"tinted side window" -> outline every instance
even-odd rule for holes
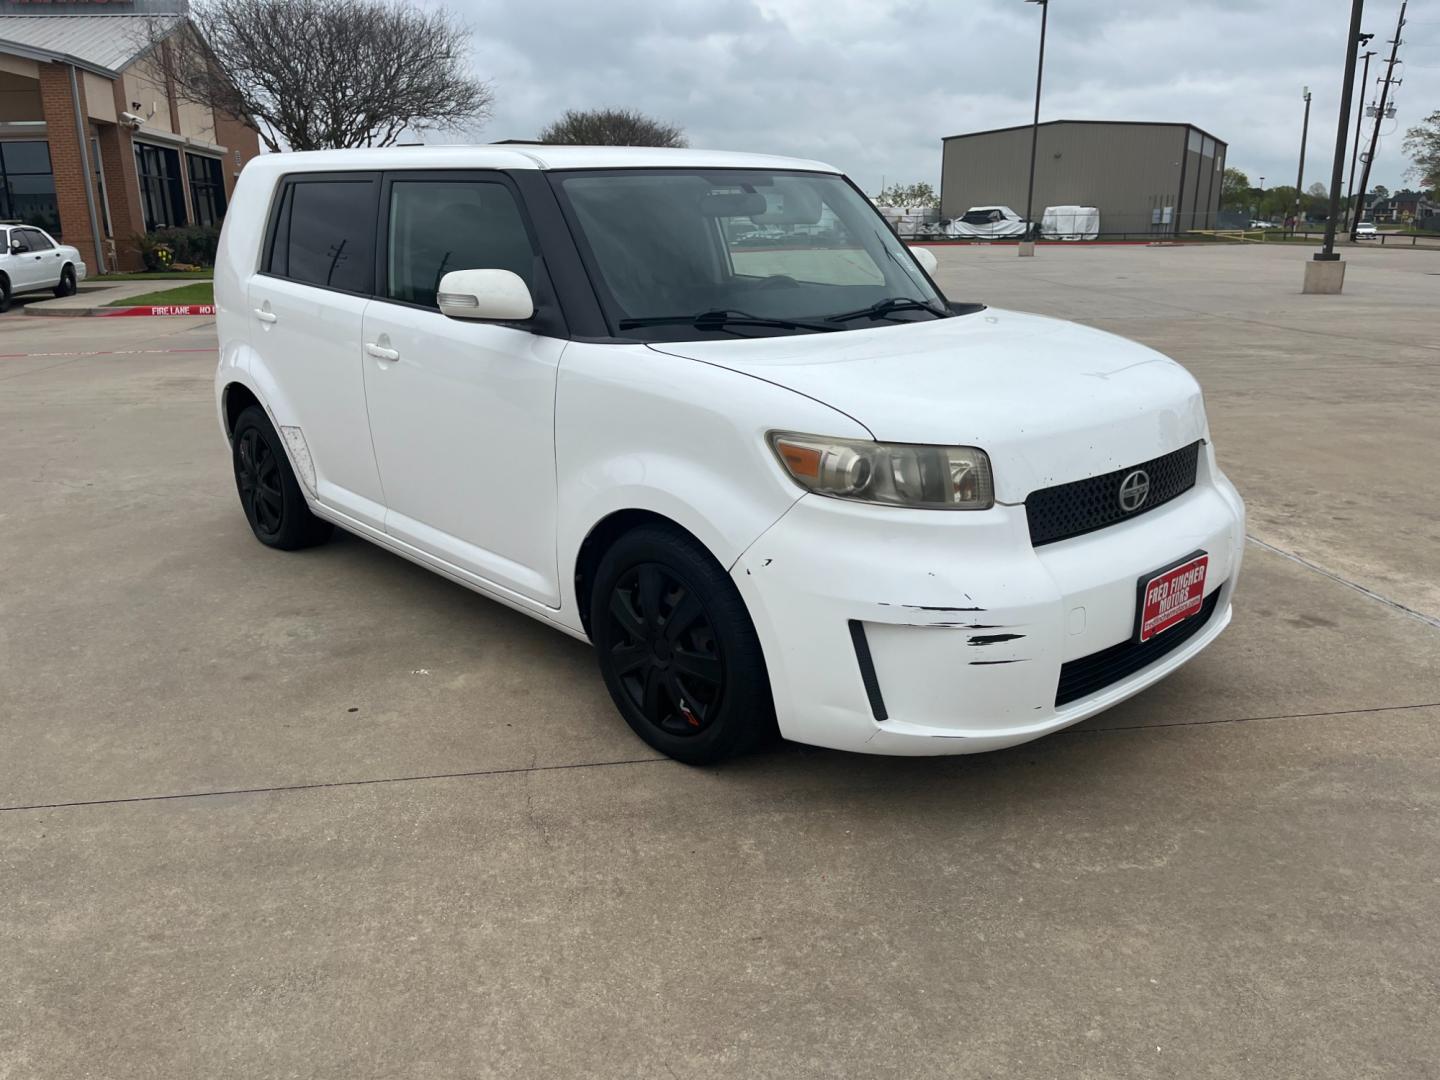
[[[25,235],[25,230],[19,229],[11,230],[10,236],[11,248],[18,247],[20,251],[27,251],[31,250],[31,246],[28,242]]]
[[[275,239],[270,272],[304,283],[365,294],[373,290],[375,212],[377,183],[370,179],[338,179],[318,181],[302,180],[292,184],[281,205],[282,218]]]
[[[19,230],[25,237],[31,250],[36,251],[50,250],[55,246],[43,233],[33,229]]]
[[[449,271],[467,269],[506,269],[518,274],[533,290],[535,253],[514,195],[503,183],[483,181],[396,181],[391,186],[386,293],[392,299],[434,307],[440,279]]]

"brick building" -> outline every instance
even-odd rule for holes
[[[219,224],[243,163],[260,152],[257,132],[251,126],[179,97],[150,60],[144,43],[147,26],[157,16],[178,27],[184,18],[185,0],[0,0],[0,219],[37,224],[78,248],[93,272],[140,267],[134,236],[166,226]]]

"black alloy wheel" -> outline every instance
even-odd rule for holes
[[[714,630],[696,592],[670,568],[658,563],[644,563],[627,571],[614,587],[606,615],[612,622],[613,642],[608,661],[634,707],[653,725],[672,736],[687,738],[700,734],[714,719],[723,700],[725,665]]]
[[[284,519],[284,499],[278,461],[272,448],[261,436],[258,428],[250,427],[241,434],[236,444],[237,482],[242,503],[248,518],[258,533],[275,537],[280,533]]]
[[[285,550],[294,550],[324,542],[332,535],[333,525],[312,515],[273,426],[262,408],[253,405],[240,412],[232,432],[232,457],[237,490],[246,517],[256,538],[268,546]]]
[[[691,765],[708,765],[752,749],[776,729],[769,679],[758,637],[738,588],[714,556],[696,538],[674,526],[658,522],[638,527],[618,538],[601,557],[590,584],[590,632],[605,683],[619,712],[637,735],[662,753]]]

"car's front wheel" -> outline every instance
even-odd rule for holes
[[[325,542],[333,532],[332,524],[316,517],[311,513],[279,439],[265,412],[253,404],[242,411],[236,421],[232,436],[232,456],[237,488],[246,517],[255,536],[265,545],[286,550],[298,549]]]
[[[594,578],[591,599],[591,633],[604,681],[619,711],[633,730],[655,749],[687,764],[707,765],[751,749],[775,729],[769,681],[759,640],[739,592],[722,567],[704,547],[683,531],[661,525],[646,525],[625,534],[604,554]]]

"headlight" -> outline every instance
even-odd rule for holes
[[[870,503],[933,509],[985,510],[994,505],[993,486],[989,457],[979,448],[879,443],[773,431],[769,436],[772,448],[789,475],[806,489],[824,495]]]

